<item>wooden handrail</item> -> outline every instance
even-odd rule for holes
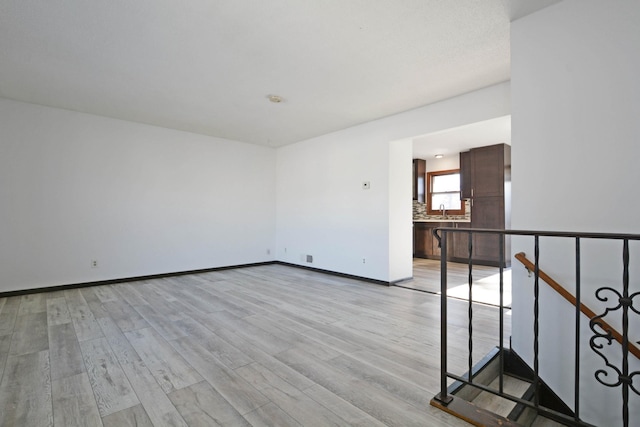
[[[561,285],[543,271],[538,268],[539,277],[558,293],[575,307],[577,304],[576,298]],[[622,345],[623,338],[621,334],[614,328],[602,319],[598,319],[597,322],[605,331],[609,332],[614,339]],[[523,251],[515,255],[515,258],[519,260],[527,269],[529,271],[535,271],[535,264],[528,259]],[[580,303],[580,311],[591,319],[595,318],[598,315],[582,303]],[[628,347],[630,352],[640,360],[640,349],[631,342],[629,340]]]

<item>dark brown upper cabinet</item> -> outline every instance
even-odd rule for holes
[[[477,148],[470,151],[471,158],[472,193],[471,198],[496,197],[504,196],[505,180],[505,155],[510,159],[510,146],[503,144]]]
[[[425,193],[426,165],[426,161],[422,159],[413,159],[413,199],[421,203],[425,203]]]
[[[496,229],[503,229],[510,228],[510,194],[511,168],[511,146],[504,144],[498,144],[490,146],[475,148],[460,154],[462,197],[471,200],[471,228]],[[500,260],[499,251],[499,239],[498,235],[476,234],[473,238],[473,263],[496,266],[501,265],[506,266],[510,264],[510,238],[505,238],[504,258]],[[454,260],[464,262],[468,255],[468,237],[464,234],[457,237],[455,244]]]
[[[473,199],[485,197],[504,197],[506,184],[511,180],[510,173],[511,167],[510,156],[511,158],[510,146],[506,144],[498,144],[489,146],[476,148],[460,153],[460,165],[461,197],[464,199]]]
[[[469,151],[459,153],[460,165],[460,177],[461,199],[471,199],[471,190],[472,186],[471,181],[471,152]]]

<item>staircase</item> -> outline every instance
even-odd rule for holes
[[[630,271],[630,242],[637,249],[640,235],[623,234],[512,230],[466,229],[441,227],[433,230],[441,248],[441,374],[439,392],[431,401],[432,405],[477,426],[559,426],[593,427],[595,422],[600,425],[629,427],[638,424],[640,409],[630,397],[640,396],[640,386],[634,384],[634,378],[640,378],[637,360],[629,361],[630,357],[640,358],[640,349],[630,337],[630,316],[640,316],[640,294],[633,286]],[[532,239],[534,260],[528,260],[523,252],[514,256],[522,262],[532,278],[532,298],[530,307],[519,308],[518,318],[531,320],[532,330],[518,337],[519,346],[532,349],[530,368],[511,349],[502,345],[507,342],[504,331],[505,313],[508,309],[503,303],[503,266],[499,266],[499,324],[497,340],[500,345],[475,366],[472,365],[475,335],[482,324],[477,321],[473,301],[473,253],[476,234],[497,238],[500,258],[506,253],[507,239],[517,235],[521,246],[525,238]],[[463,376],[448,370],[448,308],[447,237],[462,233],[467,234],[468,288],[468,360],[467,371]],[[548,371],[540,362],[549,353],[548,347],[540,346],[540,335],[555,336],[555,331],[547,325],[540,328],[540,319],[550,308],[541,308],[540,288],[543,282],[572,305],[570,326],[575,327],[574,338],[562,344],[562,354],[555,356],[560,368],[573,377],[561,392],[570,401],[564,402],[545,384],[541,375]],[[540,269],[540,239],[556,242],[560,239],[570,239],[574,251],[554,260],[572,264],[576,271],[572,280],[575,296]],[[601,271],[584,269],[598,280],[583,289],[582,252],[583,240],[589,248],[610,251],[613,243],[621,242],[620,272],[615,271],[618,267],[604,268],[609,278],[602,284]],[[598,314],[583,303],[588,298],[599,301]],[[608,393],[606,401],[600,398],[601,392],[618,389],[620,393]],[[531,337],[531,348],[523,342]],[[573,387],[573,396],[566,390]],[[619,331],[613,325],[619,323]],[[606,242],[596,246],[595,242]]]
[[[500,349],[497,347],[473,368],[473,386],[460,382],[455,382],[448,388],[449,396],[454,399],[445,408],[436,398],[430,403],[474,425],[487,427],[500,426],[550,427],[567,425],[545,416],[537,414],[534,410],[521,403],[497,395],[484,389],[489,389],[499,393],[500,387],[500,360],[499,355]],[[505,350],[504,357],[504,367],[502,377],[502,393],[532,404],[534,394],[533,373],[511,350]],[[540,394],[545,406],[568,416],[573,416],[572,412],[541,382]],[[468,381],[469,375],[468,371],[463,377]]]

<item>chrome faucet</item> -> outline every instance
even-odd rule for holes
[[[439,208],[442,212],[443,219],[444,218],[446,218],[446,209],[444,204],[440,204]]]

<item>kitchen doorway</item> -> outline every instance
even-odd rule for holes
[[[511,116],[505,116],[420,136],[413,137],[414,180],[414,189],[419,187],[416,183],[417,174],[416,159],[421,162],[425,176],[464,169],[464,161],[470,156],[460,156],[472,150],[477,154],[480,146],[484,150],[501,144],[506,153],[510,153],[511,135]],[[414,238],[413,279],[402,283],[404,287],[435,294],[441,294],[439,250],[435,241],[429,242],[430,233],[423,229],[440,226],[455,227],[501,228],[503,227],[471,225],[474,211],[469,195],[463,196],[467,204],[463,215],[454,215],[455,212],[443,210],[441,214],[427,208],[427,198],[434,203],[425,190],[421,200],[414,190],[413,211]],[[498,306],[500,302],[500,283],[499,268],[474,264],[472,272],[472,298],[474,302]],[[463,263],[448,262],[447,295],[453,298],[468,300],[469,296],[468,264]],[[500,208],[504,214],[503,228],[510,228],[510,167],[507,190],[507,177],[504,177],[505,189]],[[511,307],[511,269],[506,267],[503,271],[503,304],[507,307]],[[487,205],[478,203],[479,220],[487,215],[488,210]],[[465,258],[464,254],[450,253],[449,257]],[[460,197],[466,194],[461,181]],[[495,198],[487,199],[496,207]],[[507,247],[507,260],[511,256]],[[424,188],[430,185],[425,179]],[[495,163],[485,161],[482,165]]]

